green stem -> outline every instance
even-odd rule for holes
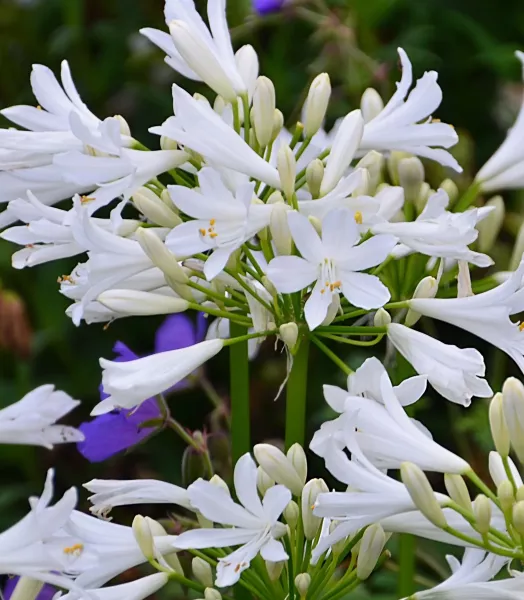
[[[286,393],[286,418],[285,437],[286,449],[296,443],[304,445],[305,439],[306,406],[309,345],[309,338],[303,337],[300,342],[297,352],[294,357],[293,363],[287,384]]]
[[[325,354],[347,375],[351,374],[354,371],[347,365],[334,353],[322,342],[315,336],[311,334],[311,341]]]
[[[480,191],[480,185],[477,183],[472,183],[456,204],[454,208],[454,212],[462,212],[466,210],[470,205],[474,203]]]
[[[414,586],[415,568],[416,558],[415,554],[416,550],[416,545],[415,536],[408,534],[401,534],[399,537],[399,563],[398,584],[397,595],[401,598],[409,596],[415,591]]]
[[[248,342],[246,340],[230,345],[230,391],[231,413],[231,438],[233,463],[235,464],[240,457],[250,451],[250,420],[249,385]],[[230,334],[232,338],[245,336],[248,329],[230,321]]]

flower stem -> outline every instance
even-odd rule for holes
[[[308,361],[309,351],[309,339],[304,336],[301,340],[296,354],[294,358],[286,389],[286,415],[285,438],[286,449],[295,443],[304,444],[305,440],[306,408],[307,386]]]
[[[457,203],[454,208],[454,212],[462,212],[466,210],[476,199],[480,191],[480,187],[479,184],[473,183],[466,191],[462,196]]]
[[[231,421],[232,458],[234,464],[244,454],[250,451],[250,419],[249,386],[248,344],[247,339],[231,345],[230,350],[230,387]],[[247,328],[230,321],[230,334],[232,338],[244,336],[247,332]]]
[[[402,598],[409,596],[414,592],[415,562],[415,553],[416,547],[414,535],[409,534],[401,534],[399,537],[399,571],[397,595]]]
[[[335,363],[347,376],[353,372],[351,368],[347,365],[334,353],[322,342],[315,336],[311,334],[311,339],[315,345]]]

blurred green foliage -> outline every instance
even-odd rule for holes
[[[524,3],[520,0],[506,0],[503,5],[486,0],[305,0],[288,4],[281,13],[262,18],[252,15],[242,19],[250,5],[243,0],[230,1],[235,46],[252,43],[260,54],[261,72],[275,81],[278,104],[291,125],[298,119],[309,81],[320,71],[329,71],[334,89],[329,122],[358,105],[363,89],[372,85],[388,98],[398,77],[396,47],[403,46],[411,57],[416,75],[432,68],[438,71],[445,98],[437,116],[456,125],[465,140],[461,151],[470,170],[481,164],[497,146],[520,105],[520,72],[513,51],[524,46]],[[205,92],[200,86],[183,80],[164,63],[162,54],[137,32],[145,26],[163,29],[163,0],[0,0],[0,107],[34,102],[29,83],[31,64],[39,61],[58,72],[60,61],[66,57],[83,98],[98,117],[122,114],[130,123],[134,136],[152,146],[157,142],[146,129],[163,121],[172,112],[170,84],[178,80],[190,90]],[[87,416],[98,395],[99,377],[98,356],[110,357],[114,342],[121,339],[139,354],[152,349],[155,328],[162,321],[153,318],[118,321],[106,329],[99,325],[75,327],[63,313],[68,303],[58,292],[57,277],[72,270],[75,259],[22,271],[10,269],[11,245],[0,242],[0,289],[15,291],[25,308],[30,331],[21,343],[30,344],[30,352],[23,357],[15,341],[0,340],[0,407],[9,404],[37,385],[51,382],[84,401],[84,406],[69,418],[74,425]],[[55,466],[61,487],[86,481],[92,477],[117,478],[149,476],[179,481],[182,446],[166,431],[132,453],[98,465],[90,465],[70,446],[50,452],[24,447],[0,446],[0,530],[25,511],[25,496],[39,491],[45,467]],[[430,423],[436,439],[459,450],[480,469],[488,446],[485,403],[479,400],[468,412],[441,399],[427,397],[417,409],[417,418]],[[252,366],[252,406],[255,441],[282,437],[283,399],[272,401],[285,373],[285,359],[267,345]],[[340,374],[320,356],[314,354],[309,388],[310,432],[330,415],[322,399],[321,384],[327,381],[344,385]],[[190,429],[202,428],[210,407],[201,394],[188,392],[172,399],[172,411]],[[522,219],[519,203],[515,198],[503,245],[496,253],[505,269],[515,229]],[[387,572],[354,598],[391,598],[392,574]],[[220,393],[227,397],[226,355],[212,362],[207,373]],[[481,347],[497,386],[508,371],[508,362],[490,349]],[[460,346],[479,344],[464,333],[440,327],[438,335]],[[425,556],[429,580],[437,580],[441,563]],[[356,350],[340,357],[357,367],[365,356]],[[312,471],[319,466],[312,456]]]

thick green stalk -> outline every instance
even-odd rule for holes
[[[249,386],[248,341],[246,340],[230,345],[230,388],[232,456],[234,464],[244,454],[251,451],[250,438],[250,419]],[[230,321],[230,334],[232,338],[247,335],[247,328],[236,323]]]
[[[414,536],[410,534],[400,534],[399,539],[399,563],[398,584],[397,595],[401,598],[407,597],[413,594],[415,590],[414,588],[415,566],[416,558],[415,556],[416,544]]]
[[[306,409],[307,383],[309,347],[309,338],[303,337],[300,342],[299,348],[294,358],[292,367],[287,384],[286,395],[286,416],[285,439],[286,449],[296,443],[304,445],[305,439]]]

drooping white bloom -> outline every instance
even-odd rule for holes
[[[88,498],[92,505],[89,511],[99,516],[108,514],[113,507],[140,504],[162,503],[175,504],[190,509],[191,507],[187,491],[179,486],[158,480],[147,479],[131,480],[105,480],[95,479],[82,486],[94,494]]]
[[[409,90],[412,84],[412,66],[404,49],[398,48],[402,69],[402,77],[393,96],[380,113],[366,123],[360,145],[360,150],[399,150],[434,160],[445,166],[451,167],[459,173],[463,170],[450,153],[443,149],[457,144],[458,137],[453,127],[447,124],[427,120],[438,107],[442,99],[442,92],[437,82],[438,74],[434,71],[426,72],[410,93]]]
[[[523,285],[524,265],[524,260],[515,272],[502,284],[489,291],[476,295],[461,298],[443,299],[412,299],[409,307],[421,314],[449,323],[472,333],[504,351],[516,362],[524,373],[524,332],[518,324],[511,321],[510,316],[521,312],[524,308],[524,289]]]
[[[123,362],[111,361],[101,357],[100,364],[103,370],[102,375],[103,388],[110,396],[96,405],[90,414],[97,415],[106,413],[116,408],[134,408],[147,399],[168,389],[183,379],[220,351],[224,344],[224,340],[217,339],[201,342],[186,348],[158,353],[131,361]]]
[[[201,512],[204,517],[216,523],[227,526],[223,528],[199,529],[186,532],[177,537],[175,545],[178,549],[187,549],[214,548],[241,545],[241,547],[218,561],[216,585],[220,587],[226,587],[234,584],[253,559],[260,553],[263,559],[273,562],[287,560],[288,557],[281,542],[276,541],[286,533],[286,526],[278,520],[284,509],[291,499],[291,492],[282,485],[276,485],[268,489],[261,502],[257,489],[257,466],[248,453],[240,458],[235,466],[234,477],[235,488],[240,504],[235,503],[227,490],[200,479],[187,488],[192,505]]]
[[[166,0],[165,17],[171,35],[151,28],[143,28],[140,32],[167,53],[166,61],[171,67],[190,79],[202,81],[229,102],[235,101],[236,96],[247,92],[250,82],[243,78],[238,59],[233,52],[226,16],[226,0],[208,0],[207,7],[209,29],[197,11],[193,0]]]
[[[200,191],[195,191],[183,186],[169,186],[169,191],[174,204],[184,213],[195,218],[175,227],[166,238],[166,246],[177,256],[185,257],[209,250],[214,250],[205,263],[204,270],[207,279],[211,280],[222,271],[232,253],[259,231],[269,224],[272,206],[263,204],[257,204],[252,201],[254,196],[254,183],[247,181],[239,186],[234,193],[229,190],[222,180],[219,173],[206,167],[199,172]]]
[[[364,308],[376,308],[385,304],[390,298],[389,290],[375,276],[357,272],[377,265],[383,261],[395,245],[395,238],[387,235],[376,236],[358,245],[360,238],[355,220],[350,211],[346,209],[337,209],[328,213],[322,223],[322,239],[305,216],[295,212],[288,213],[288,223],[295,243],[302,256],[281,256],[274,259],[269,263],[267,275],[280,293],[293,293],[301,290],[316,282],[311,294],[305,305],[305,318],[311,330],[317,327],[325,318],[332,300],[341,292],[351,304]]]
[[[509,189],[520,188],[524,186],[524,152],[522,141],[524,134],[524,98],[518,116],[512,128],[510,128],[504,141],[498,149],[478,172],[475,181],[486,192],[503,189]],[[524,78],[524,53],[517,50],[515,54],[522,64]]]
[[[256,153],[207,103],[198,101],[177,85],[173,85],[174,110],[175,116],[168,118],[161,126],[150,128],[151,132],[161,136],[165,136],[198,153],[212,166],[222,166],[245,174],[262,181],[275,188],[280,188],[280,180],[277,170]]]
[[[84,440],[84,435],[78,430],[72,427],[55,423],[81,403],[62,391],[55,390],[53,385],[43,385],[34,389],[17,402],[8,406],[0,411],[0,443],[38,445],[52,450],[54,444],[78,442]]]
[[[408,222],[378,223],[370,228],[374,234],[391,234],[397,236],[402,246],[394,250],[405,256],[405,246],[412,252],[418,252],[433,257],[449,258],[469,262],[480,267],[490,266],[493,262],[489,256],[471,250],[467,247],[478,238],[478,230],[474,227],[483,215],[476,209],[469,210],[461,213],[452,213],[445,210],[450,200],[445,190],[441,189],[430,197],[424,209],[415,221]]]
[[[143,600],[149,597],[167,584],[169,578],[166,573],[156,573],[127,583],[101,588],[94,588],[83,590],[79,592],[72,591],[67,594],[59,597],[62,600],[80,600],[87,595],[94,600],[120,600],[125,597],[128,600]]]
[[[483,378],[485,374],[485,365],[482,355],[476,350],[471,348],[461,349],[456,346],[445,344],[421,332],[411,329],[400,324],[393,323],[388,326],[388,338],[396,349],[408,360],[419,374],[425,375],[432,386],[439,394],[451,401],[468,407],[472,397],[491,397],[493,393],[487,381]],[[418,312],[423,313],[413,306],[412,308]]]

